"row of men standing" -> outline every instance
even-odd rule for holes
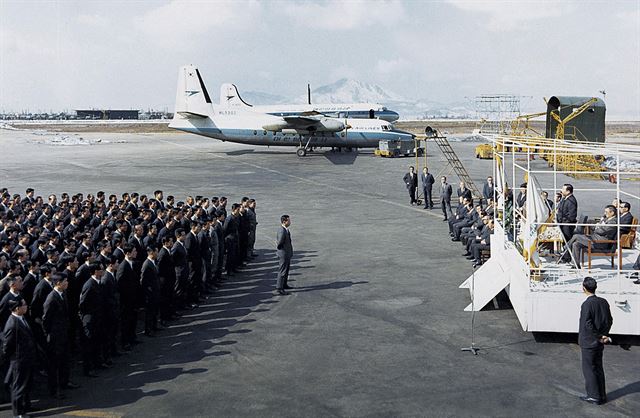
[[[77,235],[78,250],[73,249],[76,236],[61,234],[64,252],[57,255],[57,249],[45,248],[48,261],[41,266],[31,245],[39,242],[5,245],[14,235],[11,230],[21,225],[4,217],[0,236],[3,240],[0,270],[0,319],[7,338],[16,332],[16,313],[31,304],[32,310],[23,312],[18,326],[24,323],[26,332],[33,337],[33,356],[29,355],[28,340],[18,353],[12,345],[16,339],[4,338],[4,369],[7,373],[7,383],[11,383],[15,415],[26,413],[33,370],[39,367],[47,371],[51,396],[57,398],[62,396],[62,390],[77,387],[69,378],[70,356],[78,334],[80,335],[83,361],[83,373],[87,376],[95,376],[94,370],[111,366],[111,357],[119,354],[116,342],[119,331],[123,350],[128,351],[137,342],[136,329],[138,311],[143,306],[145,315],[145,334],[150,337],[183,309],[191,309],[222,284],[224,269],[230,277],[254,255],[256,225],[255,200],[244,198],[242,204],[234,204],[228,217],[224,205],[196,211],[185,226],[173,208],[162,221],[161,233],[154,235],[149,224],[136,224],[128,238],[116,227],[100,229],[94,225],[85,227],[84,234]],[[105,235],[93,245],[91,238],[103,231]],[[23,277],[30,286],[23,294]],[[103,214],[106,226],[111,215]],[[76,222],[73,216],[68,225],[73,226]],[[108,233],[110,229],[118,229],[113,235]],[[31,211],[30,202],[23,207]]]

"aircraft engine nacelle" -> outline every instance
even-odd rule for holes
[[[290,129],[282,129],[282,131],[280,131],[284,134],[301,135],[306,135],[310,134],[310,131],[309,130],[301,129],[294,129],[288,128]]]
[[[320,126],[316,127],[316,131],[333,132],[339,132],[345,129],[345,124],[339,120],[326,118],[320,121]]]
[[[264,125],[261,127],[265,130],[273,132],[279,132],[288,127],[290,125],[286,122],[282,121],[283,122],[278,122],[270,124]]]

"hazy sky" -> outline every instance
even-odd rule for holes
[[[75,109],[85,107],[141,108],[173,108],[178,65],[197,64],[214,97],[218,97],[220,82],[234,82],[243,89],[297,97],[303,95],[308,81],[315,87],[346,77],[380,85],[384,89],[408,98],[450,102],[485,93],[508,93],[534,97],[531,102],[543,111],[543,95],[595,95],[604,88],[609,115],[640,120],[640,0],[576,1],[389,1],[385,2],[327,1],[122,1],[0,1],[0,111]]]

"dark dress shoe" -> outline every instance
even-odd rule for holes
[[[633,281],[634,284],[640,284],[640,279],[636,279],[638,280]]]
[[[285,289],[278,289],[277,292],[279,295],[289,295],[291,294],[285,291],[283,290]]]
[[[76,384],[72,382],[69,382],[65,385],[61,387],[64,389],[76,389],[80,388],[80,385]]]
[[[467,252],[462,255],[466,257],[473,255],[469,252]]]
[[[442,220],[444,221],[442,222],[446,222],[449,220],[446,218]]]
[[[466,256],[466,259],[470,260],[474,260],[474,256],[472,255],[468,255],[470,256]]]
[[[292,289],[294,288],[293,286],[285,285],[284,284],[283,289],[288,290],[288,289]]]
[[[580,399],[583,401],[593,404],[597,405],[601,405],[603,403],[601,400],[594,398],[586,396],[580,396]]]
[[[459,239],[454,237],[450,240],[452,241],[456,241],[456,242],[461,240]]]

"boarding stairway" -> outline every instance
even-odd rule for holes
[[[469,175],[467,171],[448,141],[446,137],[437,135],[430,138],[437,144],[449,165],[460,179],[460,180],[464,182],[467,188],[471,190],[473,198],[481,199],[482,195]]]

